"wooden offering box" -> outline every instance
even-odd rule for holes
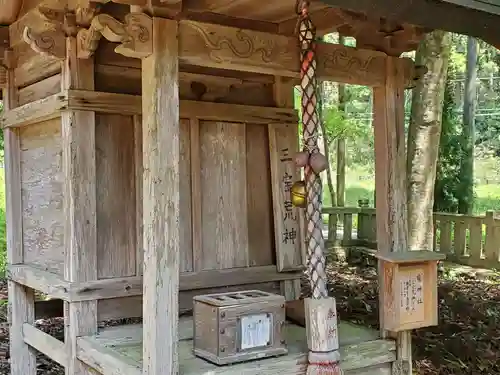
[[[256,290],[247,290],[249,291],[212,294],[194,297],[194,354],[216,364],[221,365],[286,354],[288,353],[283,334],[285,322],[285,300],[283,296]]]
[[[375,256],[382,261],[383,282],[381,286],[383,290],[383,329],[395,332],[437,325],[438,321],[437,274],[437,262],[445,258],[444,254],[428,251],[404,251],[406,252],[377,253]]]

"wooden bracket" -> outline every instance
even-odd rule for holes
[[[149,56],[152,52],[152,18],[143,13],[130,13],[125,16],[125,22],[122,23],[111,16],[106,14],[100,14],[93,18],[89,28],[79,30],[77,37],[77,56],[84,59],[88,58],[94,54],[102,37],[112,42],[122,43],[115,48],[115,52],[128,57],[139,58],[143,58]]]
[[[417,48],[420,41],[428,30],[418,26],[390,21],[386,19],[374,16],[369,16],[346,10],[338,10],[337,11],[339,17],[343,20],[343,24],[336,28],[341,35],[350,36],[356,38],[356,46],[359,48],[364,48],[383,52],[390,56],[398,56],[404,52],[413,50]]]
[[[66,55],[66,37],[71,36],[76,36],[81,26],[89,24],[91,20],[100,9],[96,4],[85,8],[80,7],[75,11],[69,11],[66,9],[54,9],[41,6],[37,8],[42,18],[46,20],[51,27],[37,32],[28,26],[23,29],[23,40],[36,52],[61,59],[65,59]]]
[[[65,34],[57,30],[51,30],[43,31],[38,33],[33,31],[30,27],[26,26],[23,32],[23,40],[35,51],[42,54],[62,59],[66,58]]]
[[[54,9],[46,7],[41,6],[37,8],[37,9],[41,16],[49,23],[53,26],[54,30],[59,32],[68,36],[72,36],[76,35],[77,30],[76,15],[74,12],[58,9]]]
[[[67,36],[75,36],[80,27],[88,27],[93,19],[100,11],[101,4],[96,3],[90,3],[83,7],[78,7],[73,11],[69,11],[65,9],[54,9],[42,6],[38,7],[38,11],[47,21],[56,26],[56,28],[64,31]]]

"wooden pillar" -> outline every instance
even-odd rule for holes
[[[83,282],[97,280],[96,188],[95,133],[95,111],[62,111],[61,123],[62,129],[62,158],[64,182],[65,247],[66,251],[64,272],[66,280],[73,282]],[[66,375],[82,375],[91,374],[87,366],[76,358],[76,340],[78,336],[93,335],[97,330],[97,300],[64,304],[65,332],[65,343],[67,347],[69,360],[66,369]],[[61,90],[72,89],[94,90],[94,66],[93,59],[77,59],[76,41],[75,37],[67,37],[66,42],[66,58],[62,65]]]
[[[374,121],[376,188],[377,193],[376,198],[377,239],[379,252],[408,251],[407,199],[406,188],[406,165],[404,119],[404,90],[405,86],[403,68],[398,59],[394,57],[387,57],[386,62],[386,81],[385,86],[375,88],[373,93]],[[406,368],[403,374],[408,375],[412,373],[411,367],[411,331],[406,331],[397,334],[397,347],[398,365],[402,365]],[[379,261],[379,284],[380,288],[379,303],[384,304],[383,292],[384,288],[384,280]],[[383,322],[382,308],[379,321]],[[385,331],[381,335],[386,336]]]
[[[153,47],[152,54],[142,60],[143,166],[143,222],[144,234],[143,319],[143,375],[173,375],[178,373],[178,358],[177,349],[178,333],[179,249],[180,234],[179,229],[179,188],[180,184],[179,169],[179,116],[178,25],[175,21],[154,17],[153,22]]]
[[[23,264],[23,226],[22,219],[20,146],[19,129],[11,128],[4,128],[4,151],[6,198],[7,259],[7,264]],[[23,341],[22,323],[34,324],[34,295],[33,290],[9,280],[8,285],[9,305],[8,314],[10,333],[10,349],[11,375],[36,375],[36,353]],[[11,55],[11,51],[6,51],[4,61],[8,66],[6,87],[3,91],[3,110],[8,111],[17,107],[17,89],[14,82],[14,73]]]

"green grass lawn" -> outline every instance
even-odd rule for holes
[[[474,214],[479,215],[483,215],[488,210],[500,211],[500,184],[482,184],[475,187]],[[346,182],[346,206],[351,207],[358,207],[358,199],[368,199],[371,207],[374,207],[374,180],[362,180],[351,178]],[[323,205],[326,207],[331,206],[331,199],[327,186],[324,186]]]

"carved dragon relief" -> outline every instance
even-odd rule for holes
[[[248,33],[241,29],[232,35],[224,34],[217,32],[217,29],[209,29],[207,25],[202,26],[196,22],[184,21],[183,24],[191,29],[197,35],[203,40],[204,44],[209,50],[208,54],[211,60],[217,63],[223,63],[227,60],[230,55],[241,59],[248,59],[256,56],[260,56],[261,60],[266,63],[270,63],[275,60],[278,56],[284,52],[282,48],[272,39],[260,37],[258,32]],[[227,51],[232,52],[229,56]]]
[[[143,58],[149,56],[152,52],[152,18],[143,13],[130,13],[125,16],[125,22],[122,23],[111,16],[106,14],[100,14],[93,18],[89,28],[87,29],[80,29],[77,35],[77,56],[80,58],[89,58],[97,49],[100,39],[103,37],[109,41],[121,44],[115,48],[115,52],[128,57],[139,58]]]
[[[369,73],[372,66],[373,65],[377,64],[375,56],[370,56],[365,59],[355,56],[351,55],[348,50],[344,49],[334,50],[331,54],[324,56],[323,61],[325,68],[335,69],[339,69],[339,67],[346,72],[354,72],[361,71],[367,73]]]

